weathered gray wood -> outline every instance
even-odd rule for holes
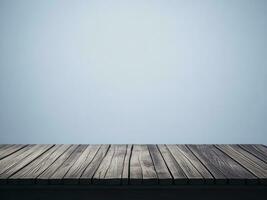
[[[99,167],[95,173],[93,177],[93,184],[103,184],[105,182],[104,179],[107,172],[111,164],[113,156],[114,156],[115,152],[115,145],[111,145],[111,146],[106,155],[102,161]]]
[[[2,154],[6,153],[4,152],[7,151],[7,149],[11,148],[15,145],[0,144],[0,160],[2,158]]]
[[[2,149],[8,148],[8,146],[12,146],[13,145],[4,144],[0,144],[0,153]]]
[[[2,174],[9,170],[11,168],[18,164],[19,162],[30,154],[39,147],[35,145],[28,145],[28,146],[22,149],[21,150],[14,153],[5,158],[0,161],[0,174]]]
[[[49,177],[49,182],[52,184],[58,184],[62,183],[62,180],[65,175],[76,161],[83,152],[86,149],[87,145],[79,145],[73,152],[63,163],[57,170],[54,174]]]
[[[134,145],[133,147],[131,160],[130,161],[130,183],[133,184],[137,183],[148,184],[156,184],[158,183],[158,179],[154,166],[152,159],[148,150],[147,145]]]
[[[214,182],[214,178],[211,174],[207,169],[194,154],[190,151],[186,145],[177,145],[178,150],[185,156],[188,158],[188,159],[195,167],[200,173],[204,179],[206,184],[213,184]]]
[[[136,149],[136,145],[133,145],[133,147],[130,162],[130,177],[129,184],[133,184],[133,185],[137,184],[141,184],[143,178],[141,165],[139,159],[139,153]]]
[[[177,162],[170,152],[166,145],[158,145],[158,147],[164,159],[166,164],[167,164],[168,168],[170,171],[174,180],[174,183],[177,184],[187,184],[188,180],[188,179],[181,167]]]
[[[101,146],[99,150],[94,158],[90,164],[85,170],[80,178],[80,183],[83,184],[91,184],[92,182],[93,177],[96,172],[96,171],[99,167],[102,161],[106,155],[110,147],[110,145],[101,145]]]
[[[141,166],[143,178],[143,184],[156,184],[158,183],[158,179],[157,174],[155,170],[155,166],[154,165],[148,149],[147,145],[134,145],[134,147],[133,149],[139,153],[139,161]]]
[[[4,180],[8,178],[20,170],[24,167],[28,165],[37,158],[44,153],[53,147],[53,145],[36,145],[34,146],[24,153],[21,154],[16,157],[16,160],[19,161],[14,163],[16,164],[12,164],[12,167],[8,168],[5,172],[0,175],[0,180]],[[15,161],[10,161],[13,162]]]
[[[265,145],[261,145],[263,144],[259,145],[253,145],[256,146],[260,149],[266,154],[267,154],[267,146]]]
[[[237,162],[235,161],[224,153],[222,152],[213,145],[196,145],[192,146],[190,145],[191,149],[192,149],[199,155],[204,159],[208,159],[211,164],[217,169],[221,171],[227,179],[228,180],[230,184],[244,184],[246,180],[247,181],[252,184],[257,182],[257,178],[244,168]]]
[[[261,145],[240,145],[241,147],[242,148],[246,150],[248,152],[252,154],[263,161],[263,162],[267,163],[267,147],[265,152],[265,148]]]
[[[131,185],[138,184],[215,184],[257,184],[259,185],[267,183],[267,148],[263,145],[0,145],[0,170],[0,183],[5,184],[82,184],[103,184],[116,185],[127,184]]]
[[[43,172],[68,148],[69,148],[69,145],[55,145],[55,146],[51,148],[28,165],[19,171],[9,178],[9,182],[13,182],[23,184],[35,183],[35,179]]]
[[[178,149],[176,145],[167,145],[167,147],[176,161],[180,166],[185,174],[188,178],[188,182],[191,184],[202,184],[204,183],[204,179],[200,173],[198,171],[192,164],[188,158],[181,153]]]
[[[249,152],[248,152],[239,146],[237,145],[226,145],[232,148],[239,153],[246,157],[250,160],[252,161],[256,168],[261,168],[267,172],[266,169],[267,171],[267,163],[266,163],[257,157],[253,154]]]
[[[100,145],[88,145],[84,152],[82,153],[70,169],[64,177],[64,179],[63,180],[65,184],[78,184],[79,182],[79,180],[82,174],[88,165],[90,164],[97,152],[100,147]]]
[[[259,147],[257,148],[259,148],[264,152],[265,152],[266,155],[267,153],[267,146],[265,145],[261,145],[263,144],[259,145],[254,145]]]
[[[153,163],[155,167],[156,172],[159,180],[159,184],[172,184],[173,182],[173,180],[168,168],[157,146],[158,145],[148,145],[148,148],[153,161]]]
[[[72,145],[53,163],[41,174],[37,177],[36,182],[38,184],[48,184],[49,182],[50,177],[58,170],[60,170],[61,165],[66,161],[78,146],[79,145]]]
[[[104,182],[104,184],[117,185],[121,184],[122,179],[122,175],[123,171],[124,163],[125,156],[127,152],[127,145],[114,145],[114,154],[109,167],[105,175]]]
[[[241,165],[246,169],[256,176],[257,177],[261,179],[259,180],[263,183],[267,183],[267,170],[262,168],[259,164],[256,163],[256,159],[251,160],[253,159],[246,157],[249,155],[245,154],[244,156],[243,152],[240,152],[240,148],[236,146],[236,147],[232,145],[216,145],[217,147],[218,148]],[[246,178],[248,182],[249,180],[250,182],[251,177],[247,177],[243,174],[242,173],[242,177]],[[252,179],[256,179],[254,177],[254,175]],[[240,173],[240,169],[238,172]]]
[[[132,149],[133,145],[128,144],[127,147],[126,155],[125,156],[123,169],[122,178],[122,184],[125,185],[129,183],[130,169],[130,162],[132,151]]]
[[[2,147],[0,149],[0,160],[18,151],[26,146],[27,145],[23,145],[17,144],[19,145],[2,145]]]
[[[215,153],[218,151],[214,151],[214,147],[211,145],[188,145],[188,147],[192,152],[210,172],[211,172],[215,179],[215,183],[218,184],[226,184],[227,182],[227,177],[221,172],[220,168],[226,167],[226,170],[228,167],[226,162],[225,164],[223,160],[221,160],[222,158]]]

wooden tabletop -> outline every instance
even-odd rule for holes
[[[19,144],[9,145],[4,144],[0,146],[0,184],[74,184],[119,185],[182,185],[192,184],[194,185],[217,184],[237,184],[246,185],[248,184],[267,185],[267,147],[263,145],[166,145],[162,144],[158,145],[57,145],[23,145]]]

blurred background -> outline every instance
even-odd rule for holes
[[[138,0],[127,1],[123,0],[47,0],[43,1],[27,0],[0,0],[0,143],[191,143],[267,143],[267,1],[263,0]]]

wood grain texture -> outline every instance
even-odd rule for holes
[[[100,147],[100,145],[88,145],[86,148],[76,161],[71,167],[64,177],[64,180],[63,180],[65,184],[75,184],[79,183],[79,180],[82,174],[85,170],[88,165],[90,164],[97,152]]]
[[[190,151],[186,145],[177,145],[178,150],[185,156],[187,157],[187,158],[192,164],[197,169],[204,179],[205,183],[208,184],[213,184],[214,182],[214,177],[212,175],[205,166],[206,165],[203,165],[197,157]]]
[[[133,145],[129,144],[127,146],[126,154],[125,156],[123,169],[122,176],[122,184],[125,185],[129,184],[130,172],[129,174],[130,170],[130,162],[132,151]]]
[[[148,149],[147,145],[134,145],[133,147],[131,160],[130,161],[130,183],[133,184],[142,184],[140,183],[147,184],[156,184],[158,183],[158,179],[153,162]]]
[[[250,160],[251,160],[254,165],[256,164],[257,165],[256,168],[262,168],[266,173],[267,167],[267,166],[266,162],[263,161],[253,154],[249,152],[248,152],[239,146],[237,145],[226,145],[230,147],[240,154],[242,154],[242,156],[244,156]]]
[[[245,144],[247,145],[240,145],[241,147],[242,148],[248,152],[252,154],[263,161],[263,162],[267,163],[267,147],[266,149],[261,145],[249,145]]]
[[[77,150],[78,145],[71,145],[57,160],[53,163],[41,174],[37,177],[36,182],[38,184],[48,184],[49,182],[50,177],[57,171],[60,170],[58,171],[62,170],[60,168],[63,164],[71,155],[74,151],[76,148]]]
[[[85,150],[87,146],[85,145],[79,145],[71,154],[55,172],[49,178],[49,182],[52,184],[59,184],[64,182],[62,181],[64,177],[70,169],[72,166],[84,151]]]
[[[38,146],[30,145],[28,145],[28,146],[23,149],[22,149],[18,152],[16,152],[13,154],[0,161],[0,167],[1,165],[0,171],[0,175],[4,173],[8,170],[12,168],[29,155],[35,150],[39,148]]]
[[[105,177],[112,162],[116,147],[115,145],[111,145],[111,146],[109,150],[102,161],[99,167],[96,171],[93,177],[93,183],[96,184],[104,184],[105,182]]]
[[[0,148],[0,160],[18,151],[26,146],[27,145],[21,145],[17,144],[19,145],[1,145]]]
[[[0,144],[0,184],[26,184],[30,185],[37,184],[48,185],[52,184],[63,185],[75,185],[79,184],[96,186],[103,185],[116,187],[122,185],[132,187],[131,185],[158,185],[166,187],[172,185],[191,185],[232,184],[245,185],[249,184],[262,185],[267,185],[267,147],[263,145],[168,145],[161,144],[159,145],[154,144],[144,145],[132,144],[110,145],[105,144],[101,145],[52,145],[48,144],[40,145],[10,145]]]
[[[148,145],[148,148],[150,152],[157,175],[159,180],[159,184],[172,184],[172,177],[166,164],[157,146],[158,145]]]
[[[104,183],[106,184],[117,185],[121,184],[124,165],[124,161],[127,151],[127,145],[113,145],[114,147],[114,154],[106,174],[104,178]]]
[[[179,151],[178,147],[175,145],[167,145],[167,147],[176,161],[180,166],[185,174],[188,178],[188,182],[192,184],[201,184],[204,182],[204,178],[202,176],[190,161],[181,151]]]
[[[188,179],[186,175],[183,170],[179,164],[173,156],[169,150],[166,145],[158,145],[158,147],[162,155],[169,170],[170,171],[173,178],[173,182],[176,184],[186,184],[188,183]]]
[[[29,164],[19,171],[9,178],[9,182],[14,182],[22,184],[25,184],[34,183],[36,178],[42,173],[59,157],[69,146],[67,145],[55,145],[37,158]]]
[[[110,145],[101,145],[100,149],[99,150],[94,158],[90,164],[85,170],[80,178],[80,183],[83,184],[89,184],[93,183],[93,178],[96,172],[103,160],[110,148]]]
[[[139,157],[139,153],[136,149],[136,145],[134,145],[132,151],[132,153],[130,161],[130,166],[129,164],[130,170],[130,184],[141,184],[142,182],[143,175],[142,174],[142,170]]]
[[[216,183],[221,184],[225,184],[228,182],[231,184],[241,184],[245,183],[245,180],[250,179],[252,183],[256,181],[256,177],[246,170],[240,165],[228,156],[212,145],[189,145],[189,147],[195,155],[197,155],[200,159],[213,175],[215,178]]]
[[[7,158],[9,163],[8,166],[9,166],[0,176],[1,183],[3,181],[5,181],[14,174],[18,172],[37,158],[44,153],[53,147],[53,145],[35,145],[33,146],[29,146],[30,148],[18,155],[13,159],[8,159],[8,156]],[[16,181],[11,181],[11,183],[16,183]]]
[[[246,169],[249,171],[254,175],[253,178],[242,174],[242,177],[247,178],[245,179],[249,182],[251,182],[251,179],[255,180],[254,176],[258,177],[262,183],[267,183],[267,172],[266,168],[264,169],[261,167],[259,161],[258,163],[255,157],[253,159],[245,153],[242,151],[239,150],[241,149],[237,146],[229,145],[216,145],[218,148],[241,165]]]
[[[241,165],[237,162],[232,159],[228,156],[222,152],[217,150],[216,148],[212,148],[214,153],[221,159],[220,166],[219,167],[221,171],[225,174],[228,179],[229,182],[234,184],[238,184],[245,181],[249,182],[251,184],[257,183],[257,178],[249,172]]]

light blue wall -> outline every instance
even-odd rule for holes
[[[41,1],[31,0],[0,0],[0,143],[262,143],[267,144],[267,0],[154,0],[148,1],[142,0],[122,1],[110,0],[103,1],[75,0],[45,0]]]

